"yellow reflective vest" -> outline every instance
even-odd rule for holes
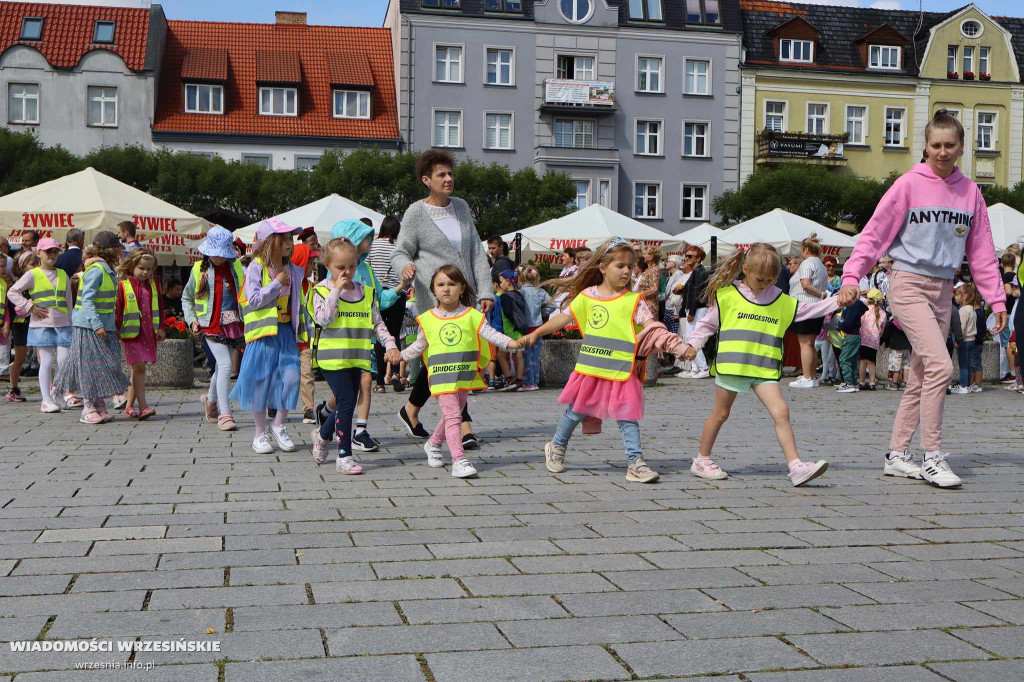
[[[122,316],[122,323],[119,333],[121,339],[131,339],[137,337],[141,329],[141,311],[133,288],[129,280],[123,280],[121,284],[124,297],[124,306]],[[151,294],[151,315],[154,332],[160,328],[159,305],[157,286],[152,278],[149,282]]]
[[[43,309],[54,308],[60,312],[67,313],[67,297],[68,280],[65,271],[56,269],[58,280],[56,288],[50,282],[42,268],[36,267],[31,270],[33,277],[33,283],[28,295],[34,306]]]
[[[773,380],[781,379],[783,353],[783,337],[794,319],[798,303],[794,298],[780,292],[778,297],[769,304],[761,305],[752,302],[745,298],[734,285],[730,284],[715,293],[720,316],[719,341],[713,369],[714,373]]]
[[[570,311],[583,336],[581,346],[574,372],[618,382],[626,381],[632,373],[636,354],[638,326],[634,322],[635,310],[642,300],[637,292],[626,291],[611,299],[596,299],[582,293],[575,297],[570,306]]]
[[[108,314],[114,312],[116,305],[116,287],[113,278],[106,268],[110,266],[104,267],[105,263],[98,262],[94,262],[86,268],[83,274],[82,280],[84,283],[84,277],[90,270],[98,268],[102,274],[100,286],[93,299],[94,308],[98,314]],[[82,309],[81,301],[84,287],[80,286],[77,300],[75,305],[75,309]]]
[[[206,294],[202,297],[194,296],[193,307],[196,318],[202,326],[208,326],[212,320],[212,313],[209,320],[203,325],[203,319],[206,315],[208,307],[214,299],[214,293],[208,288]],[[242,310],[241,301],[244,296],[244,271],[237,258],[231,262],[235,283],[235,289],[239,302],[239,310]],[[202,278],[206,277],[206,273],[201,272],[201,261],[196,261],[192,267],[192,280],[197,291]],[[215,286],[220,286],[217,278],[213,277]]]
[[[428,346],[423,356],[428,373],[430,391],[433,396],[486,388],[479,371],[490,362],[492,355],[490,345],[480,337],[479,332],[485,321],[484,313],[471,308],[460,315],[449,318],[438,317],[432,309],[415,318],[423,330]]]
[[[373,288],[363,286],[363,297],[358,301],[352,303],[339,298],[338,309],[332,322],[326,328],[315,324],[311,346],[312,367],[332,371],[355,368],[365,371],[370,371],[373,348],[373,324],[372,320]],[[331,291],[328,287],[318,285],[310,290],[305,307],[308,318],[314,320],[313,307],[315,294],[327,299]]]
[[[245,343],[250,343],[256,339],[277,334],[278,318],[277,299],[269,299],[264,301],[264,307],[257,309],[249,307],[248,298],[243,289],[240,300],[242,308]],[[257,258],[252,261],[261,265],[261,288],[266,288],[271,281],[269,270],[261,260]]]

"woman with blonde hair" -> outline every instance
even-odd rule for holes
[[[826,269],[820,258],[821,245],[815,232],[801,242],[801,261],[791,281],[789,294],[798,301],[804,303],[814,303],[827,297],[826,289],[828,278]],[[816,376],[816,356],[814,346],[815,337],[820,333],[825,318],[814,318],[795,323],[790,330],[796,335],[800,348],[800,358],[803,375],[789,384],[793,388],[813,388],[819,385]]]

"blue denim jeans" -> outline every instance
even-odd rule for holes
[[[638,421],[617,420],[625,450],[628,465],[632,465],[635,460],[642,455]],[[584,419],[585,415],[578,413],[567,407],[561,418],[552,442],[555,446],[566,447],[575,429]]]
[[[527,348],[523,351],[525,366],[523,381],[524,385],[529,386],[537,386],[539,382],[541,364],[540,360],[541,356],[542,341],[538,339],[533,346]]]
[[[970,357],[970,366],[972,372],[983,370],[983,363],[982,359],[983,353],[983,342],[975,342],[971,350]]]
[[[974,348],[974,341],[963,341],[957,348],[957,354],[959,369],[959,386],[966,387],[970,386],[971,360]]]

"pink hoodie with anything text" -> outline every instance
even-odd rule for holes
[[[994,312],[1005,312],[1005,293],[993,243],[986,204],[977,185],[955,168],[947,178],[939,178],[927,163],[918,163],[898,179],[881,199],[871,219],[865,227],[850,258],[844,265],[842,285],[856,285],[886,251],[894,260],[893,269],[944,279],[952,279],[966,254],[974,281],[979,291]]]

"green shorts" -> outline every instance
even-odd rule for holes
[[[737,393],[744,393],[749,391],[754,387],[763,384],[779,384],[778,380],[759,379],[755,378],[736,375],[718,374],[715,377],[715,384],[720,387],[726,390]]]

